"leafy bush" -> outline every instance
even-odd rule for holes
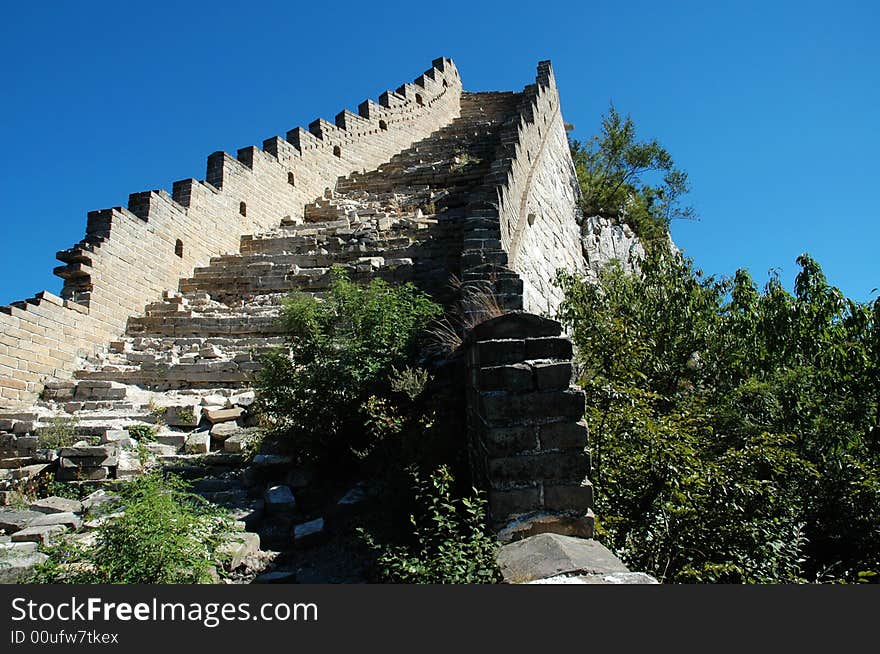
[[[38,439],[41,448],[54,449],[70,446],[81,438],[77,433],[77,418],[69,418],[57,417],[50,420],[48,425],[41,427],[38,433]]]
[[[424,327],[440,313],[440,307],[410,284],[393,287],[378,278],[363,286],[352,283],[341,269],[332,269],[333,278],[327,297],[320,301],[306,295],[294,295],[284,302],[281,319],[287,337],[288,349],[263,356],[263,368],[257,379],[259,409],[278,435],[286,435],[288,444],[302,459],[331,461],[370,449],[369,433],[363,428],[367,415],[365,405],[371,397],[388,398],[392,392],[391,385],[394,369],[404,367],[416,359]]]
[[[210,581],[212,566],[219,562],[215,551],[223,536],[231,530],[232,522],[226,512],[189,493],[185,483],[174,477],[164,478],[157,474],[149,474],[119,486],[120,499],[106,508],[107,513],[125,512],[108,518],[98,529],[96,545],[90,548],[71,540],[47,548],[48,560],[36,568],[33,583],[120,583],[124,584],[199,583]]]
[[[647,570],[668,581],[773,582],[868,579],[880,568],[880,444],[878,418],[880,403],[880,299],[866,305],[853,302],[828,284],[818,264],[806,254],[797,260],[801,268],[792,295],[773,277],[761,293],[743,270],[732,281],[704,277],[688,260],[654,253],[643,262],[641,276],[623,274],[618,267],[605,270],[597,286],[563,275],[566,298],[559,316],[571,329],[578,350],[592,440],[599,532],[634,568]]]
[[[148,442],[155,441],[157,431],[156,427],[149,425],[130,425],[126,428],[132,438],[134,438],[140,442]]]
[[[694,218],[694,209],[682,205],[681,197],[689,192],[687,173],[676,168],[671,155],[655,140],[637,142],[634,122],[628,116],[624,119],[612,105],[602,119],[602,132],[585,143],[575,141],[571,142],[571,151],[582,193],[582,208],[586,215],[604,215],[625,221],[646,245],[667,242],[669,222],[674,218]]]
[[[393,583],[445,584],[450,583],[495,583],[501,578],[496,562],[497,543],[488,533],[486,527],[486,502],[476,490],[474,496],[455,499],[452,490],[454,480],[446,466],[438,468],[426,481],[414,472],[415,490],[418,511],[410,517],[412,529],[409,543],[379,545],[373,536],[365,532],[361,532],[366,542],[380,553],[376,566],[379,581]]]

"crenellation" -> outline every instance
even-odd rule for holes
[[[279,318],[283,299],[294,290],[320,298],[330,287],[332,267],[341,267],[358,284],[377,278],[393,284],[412,282],[447,306],[460,302],[465,317],[487,310],[467,303],[463,289],[481,289],[501,316],[474,327],[461,351],[471,367],[466,395],[475,475],[488,491],[494,524],[500,528],[519,520],[518,534],[550,530],[589,536],[592,522],[583,392],[571,385],[573,349],[557,323],[530,314],[554,312],[561,296],[551,283],[558,267],[581,273],[593,268],[581,247],[577,188],[550,62],[539,63],[536,80],[521,92],[464,93],[453,61],[439,58],[416,80],[359,105],[357,114],[344,108],[332,122],[322,119],[236,151],[236,157],[220,150],[207,157],[205,181],[189,178],[173,182],[171,194],[161,189],[130,194],[128,206],[89,212],[84,241],[58,253],[57,275],[65,281],[60,297],[47,292],[0,309],[0,397],[4,403],[31,401],[50,383],[34,417],[17,421],[0,414],[0,447],[29,453],[48,417],[81,417],[83,433],[103,437],[128,425],[155,423],[154,407],[168,407],[176,422],[154,447],[157,455],[177,457],[203,415],[232,410],[241,427],[256,417],[231,397],[248,395],[262,354],[284,343]],[[223,441],[202,436],[189,445],[211,453],[225,449]],[[109,477],[113,466],[84,466]]]

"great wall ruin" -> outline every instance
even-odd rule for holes
[[[631,573],[594,542],[583,393],[572,383],[572,345],[551,317],[562,298],[552,282],[559,268],[590,276],[610,257],[629,264],[642,250],[627,228],[578,213],[579,194],[551,63],[539,62],[536,80],[519,92],[465,92],[455,63],[442,57],[414,81],[338,114],[333,123],[321,119],[231,155],[219,151],[208,157],[206,179],[174,181],[171,194],[161,189],[131,194],[128,206],[89,212],[84,240],[56,255],[63,264],[54,271],[65,281],[60,297],[47,292],[0,309],[0,482],[8,488],[40,474],[87,483],[132,477],[157,464],[191,478],[202,496],[233,509],[243,531],[232,540],[239,560],[260,545],[254,534],[265,517],[283,513],[309,481],[294,478],[284,457],[262,454],[245,464],[242,454],[254,429],[252,377],[260,354],[282,343],[277,320],[281,299],[294,290],[320,295],[329,285],[331,266],[343,266],[354,280],[412,281],[448,306],[458,298],[448,279],[489,286],[507,314],[477,326],[466,343],[467,382],[462,390],[476,476],[489,492],[491,516],[502,541],[515,541],[506,555],[511,580],[522,581],[575,572],[587,583],[620,583]],[[19,542],[23,559],[32,563],[35,545],[66,529],[81,530],[83,505],[60,505],[58,512],[39,507],[0,515],[9,548]],[[76,434],[101,441],[51,449],[40,439],[61,421],[75,421]],[[534,539],[564,563],[536,572],[520,543]],[[323,516],[289,525],[293,542],[306,544],[325,528]],[[146,463],[132,445],[138,426],[160,427]],[[359,490],[353,488],[337,505],[356,502]]]

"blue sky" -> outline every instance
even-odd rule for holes
[[[256,2],[89,2],[14,3],[6,7],[0,30],[0,132],[5,153],[0,164],[0,219],[4,248],[0,263],[0,304],[61,287],[51,274],[55,252],[82,239],[87,211],[126,204],[130,192],[169,187],[175,179],[204,176],[206,155],[220,149],[232,152],[320,117],[331,119],[340,111],[416,77],[439,55],[455,59],[468,90],[517,90],[533,80],[536,61],[551,58],[559,84],[564,115],[581,140],[594,133],[609,102],[632,116],[642,137],[657,137],[690,176],[699,221],[673,223],[673,239],[707,272],[729,275],[746,266],[762,284],[773,267],[791,288],[797,254],[807,251],[821,262],[830,281],[858,300],[871,300],[880,284],[878,177],[880,82],[880,2],[557,2],[330,3]]]

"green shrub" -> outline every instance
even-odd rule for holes
[[[454,479],[446,466],[440,468],[426,480],[414,473],[417,512],[410,517],[412,531],[407,544],[378,544],[375,537],[362,530],[361,534],[369,546],[380,553],[375,567],[378,581],[392,583],[445,584],[494,583],[500,580],[500,573],[496,564],[497,543],[489,534],[486,527],[486,502],[476,490],[471,497],[454,498],[452,490]]]
[[[75,417],[69,418],[58,417],[50,419],[49,425],[39,428],[38,437],[40,447],[50,449],[56,449],[69,446],[76,442],[81,438],[77,433],[77,420]]]
[[[440,313],[440,307],[411,285],[391,286],[378,278],[363,286],[352,283],[341,269],[333,269],[331,286],[325,299],[319,301],[307,295],[294,295],[284,302],[281,319],[289,347],[262,357],[263,367],[257,378],[258,408],[270,425],[275,436],[285,436],[289,447],[304,460],[330,461],[369,449],[369,435],[363,427],[366,416],[364,406],[371,397],[387,398],[392,393],[391,382],[395,368],[403,368],[417,357],[424,327]]]
[[[598,534],[634,568],[648,571],[666,581],[753,583],[874,579],[880,567],[880,542],[876,537],[880,516],[880,376],[880,299],[864,305],[851,301],[828,283],[816,261],[802,255],[793,295],[773,277],[761,293],[744,270],[728,281],[704,277],[688,260],[654,252],[643,262],[641,275],[625,275],[618,267],[605,270],[598,285],[562,275],[566,298],[559,313],[576,343],[587,400],[586,417],[591,434]]]
[[[231,530],[232,522],[227,513],[188,492],[185,484],[177,478],[148,474],[118,487],[120,500],[106,508],[105,512],[125,511],[120,515],[111,517],[97,529],[97,544],[93,547],[86,547],[69,540],[45,549],[50,559],[37,567],[32,582],[37,583],[120,583],[124,584],[201,583],[210,581],[212,567],[219,563],[216,549],[224,535]]]
[[[128,425],[126,428],[132,438],[134,438],[140,442],[148,442],[155,441],[157,430],[155,426],[142,424],[143,425]]]

